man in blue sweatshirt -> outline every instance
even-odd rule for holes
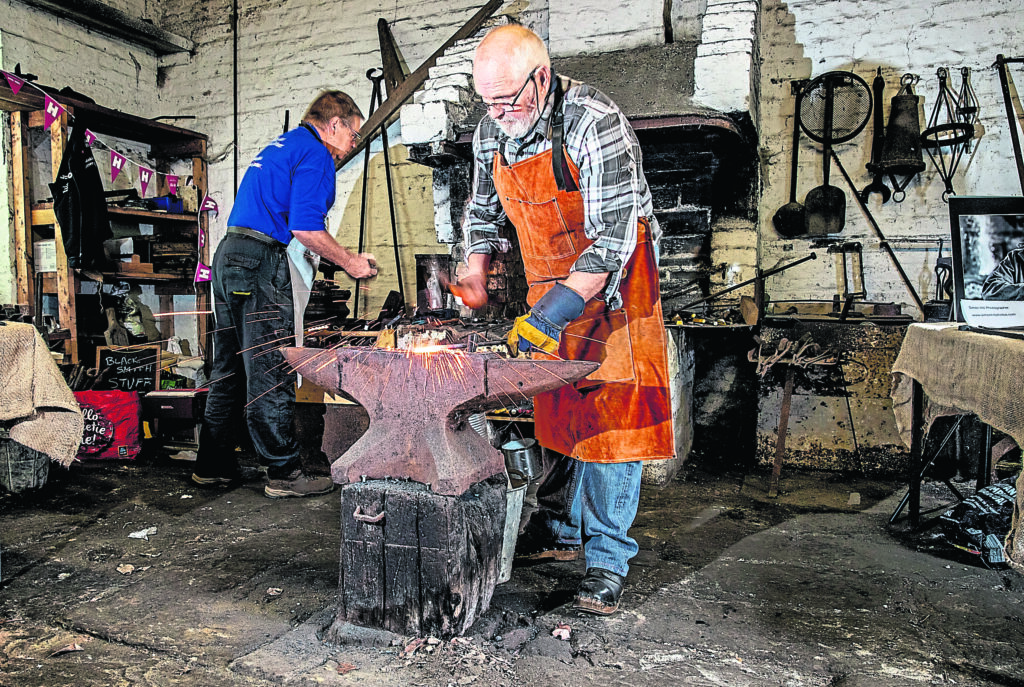
[[[193,481],[204,486],[230,485],[241,478],[234,452],[242,419],[269,477],[264,493],[271,498],[306,496],[330,492],[334,486],[331,478],[306,475],[301,468],[299,447],[293,426],[295,373],[290,372],[279,348],[295,342],[295,309],[287,247],[292,238],[317,255],[343,268],[352,278],[361,279],[376,275],[374,255],[355,253],[341,246],[326,229],[326,217],[335,200],[335,162],[357,146],[363,116],[353,100],[341,91],[323,91],[308,108],[299,127],[277,137],[251,163],[242,180],[228,222],[227,233],[214,254],[212,279],[215,321],[214,344],[211,378]]]

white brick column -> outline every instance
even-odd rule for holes
[[[760,3],[756,0],[708,0],[701,36],[694,65],[696,102],[723,112],[744,112],[751,110],[752,77],[756,21]]]

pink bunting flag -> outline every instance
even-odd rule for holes
[[[87,129],[86,130],[84,135],[85,137],[86,145],[91,147],[96,140],[96,137],[94,133]]]
[[[178,184],[178,176],[174,175],[167,175],[167,180],[169,192],[172,194],[177,194]]]
[[[55,120],[60,116],[64,109],[60,104],[48,95],[46,95],[44,99],[44,126],[48,129]]]
[[[111,176],[111,181],[116,180],[117,177],[122,170],[127,161],[125,157],[112,149],[110,152]]]
[[[153,170],[140,166],[139,176],[141,187],[142,195],[144,198],[148,186],[153,177]]]
[[[24,80],[17,76],[8,72],[4,71],[2,72],[8,83],[14,95],[17,95],[24,84]]]
[[[216,201],[207,195],[204,199],[200,209],[202,211],[212,211],[216,214],[219,214],[219,209]]]
[[[199,229],[198,236],[198,245],[201,250],[206,244],[206,239],[205,232]]]
[[[198,263],[194,279],[195,283],[211,281],[212,272],[212,268],[200,262]]]

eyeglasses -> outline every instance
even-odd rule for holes
[[[536,92],[536,84],[534,80],[534,76],[541,67],[537,66],[531,71],[523,85],[515,95],[509,102],[490,102],[484,101],[485,107],[489,110],[496,110],[501,114],[513,111],[517,108],[517,103],[528,85],[532,82],[535,86]],[[539,94],[536,94],[538,98],[539,100]]]
[[[358,144],[362,139],[362,135],[348,124],[342,121],[342,125],[351,133],[352,137],[352,142]]]

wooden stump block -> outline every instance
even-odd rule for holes
[[[409,635],[448,638],[463,634],[488,607],[497,581],[505,517],[506,490],[504,474],[473,485],[459,497],[436,494],[420,483],[389,480],[371,480],[342,486],[340,602],[336,623],[348,623]]]

